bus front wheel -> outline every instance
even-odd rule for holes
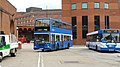
[[[98,51],[98,47],[97,44],[95,50]]]
[[[68,44],[67,47],[68,50],[70,48],[70,44]]]
[[[10,52],[11,57],[16,57],[16,55],[17,49],[12,49]]]

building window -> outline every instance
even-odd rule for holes
[[[109,16],[105,16],[105,29],[109,29]]]
[[[76,16],[75,16],[73,17],[72,18],[72,26],[76,26],[77,22],[76,24]]]
[[[73,39],[77,39],[77,26],[76,28],[77,24],[77,18],[76,17],[72,17],[72,29]]]
[[[77,3],[73,3],[72,6],[72,10],[76,10],[77,5],[75,4]]]
[[[82,38],[86,38],[86,34],[88,33],[88,16],[82,16]]]
[[[82,37],[83,39],[86,38],[86,34],[88,33],[88,30],[82,30]]]
[[[82,9],[87,9],[88,7],[88,3],[87,2],[83,2],[82,5]]]
[[[101,8],[100,7],[100,3],[96,2],[94,4],[94,8],[97,9]]]
[[[95,31],[100,30],[100,16],[94,16],[94,29]]]
[[[109,8],[109,4],[108,3],[104,3],[104,8],[107,9]]]
[[[27,20],[27,24],[29,21],[30,20]]]

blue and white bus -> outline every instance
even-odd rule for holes
[[[91,49],[94,49],[100,51],[119,51],[120,49],[120,30],[118,29],[102,29],[104,30],[100,30],[88,33],[87,35],[86,46]]]
[[[36,50],[41,49],[42,51],[49,50],[56,50],[66,48],[68,48],[72,46],[72,25],[68,23],[64,22],[51,18],[39,18],[35,20],[34,29],[34,50]]]

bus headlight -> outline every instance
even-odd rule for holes
[[[47,46],[45,47],[50,48],[50,45],[48,44],[45,45]]]
[[[34,46],[35,49],[37,46]]]
[[[50,48],[49,44],[47,47]]]

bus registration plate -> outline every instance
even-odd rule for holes
[[[114,49],[109,49],[109,51],[114,51]]]
[[[113,47],[113,45],[109,45],[109,47]]]

